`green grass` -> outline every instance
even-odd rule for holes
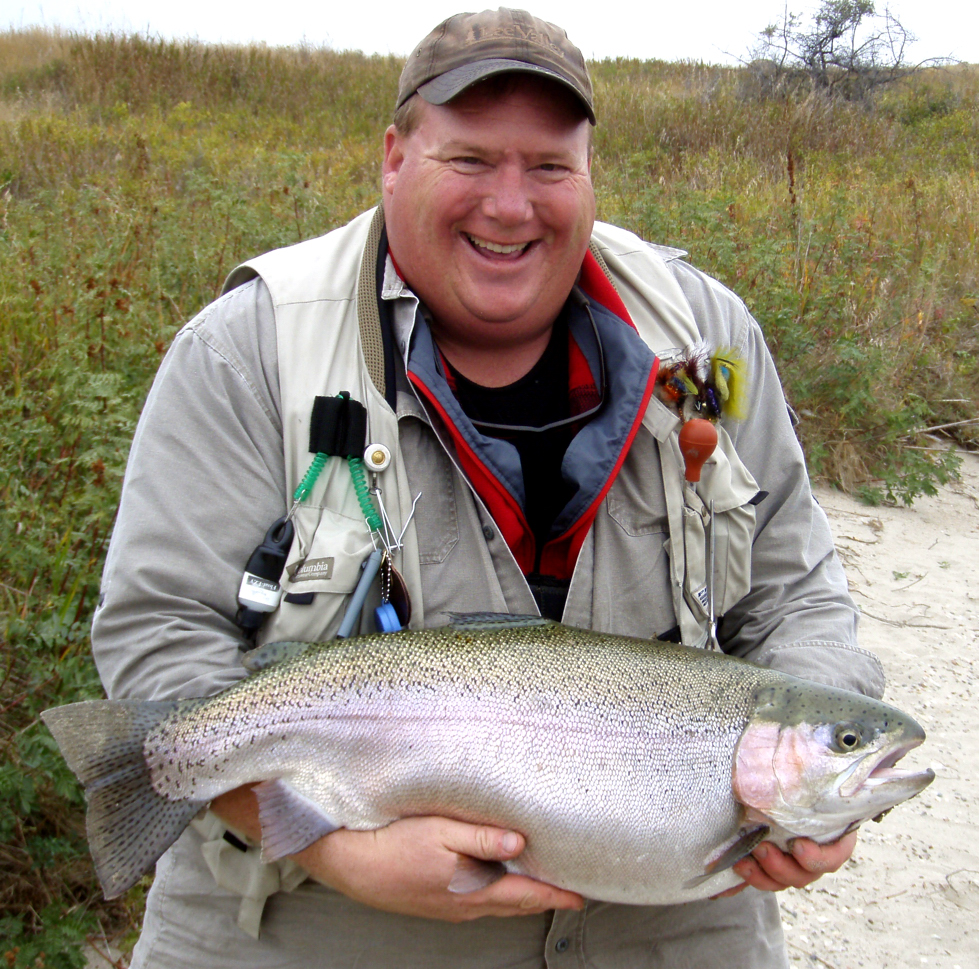
[[[11,967],[80,966],[79,938],[101,930],[132,941],[145,885],[111,906],[101,901],[85,850],[81,794],[37,719],[44,707],[101,693],[89,653],[88,628],[131,435],[152,376],[176,329],[216,295],[227,272],[242,258],[337,227],[377,201],[381,137],[389,120],[401,64],[394,59],[309,49],[225,48],[124,37],[75,37],[32,31],[0,33],[0,542],[0,870],[0,953]],[[979,72],[968,67],[921,74],[864,105],[805,99],[764,99],[742,69],[617,60],[593,65],[599,118],[594,169],[600,215],[656,241],[688,249],[692,261],[734,288],[758,316],[779,366],[813,473],[874,500],[911,501],[955,473],[945,445],[976,446],[979,391]],[[939,433],[921,429],[973,420]]]

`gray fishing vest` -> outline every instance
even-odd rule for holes
[[[276,323],[287,494],[292,494],[310,464],[309,423],[314,398],[347,391],[367,406],[368,442],[387,446],[394,459],[377,477],[394,530],[400,531],[410,515],[413,497],[404,471],[397,416],[387,402],[375,270],[383,219],[381,208],[364,213],[345,226],[319,238],[255,258],[234,269],[225,285],[225,292],[259,275],[271,293]],[[719,442],[695,490],[684,486],[684,465],[678,442],[679,418],[654,396],[643,418],[642,429],[656,439],[669,525],[668,540],[673,605],[683,643],[704,646],[708,620],[706,589],[707,511],[712,501],[715,515],[715,614],[722,615],[750,588],[750,559],[757,485],[739,458],[724,427],[717,425]],[[317,593],[316,609],[279,608],[264,624],[258,641],[324,639],[335,633],[364,561],[373,546],[344,461],[332,460],[295,516],[297,533],[282,580],[284,592]],[[676,258],[678,251],[653,248],[631,233],[610,225],[596,222],[590,249],[617,291],[643,340],[657,353],[693,345],[701,338],[689,304],[658,252]],[[399,565],[413,603],[411,627],[432,623],[426,620],[414,522],[408,523]],[[359,631],[372,633],[366,611]]]

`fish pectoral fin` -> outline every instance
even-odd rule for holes
[[[453,893],[462,894],[470,893],[489,886],[504,876],[507,871],[506,867],[500,862],[485,861],[464,855],[457,856],[456,869],[448,885],[448,890]]]
[[[686,890],[697,887],[718,873],[729,869],[739,861],[748,856],[760,842],[764,840],[771,830],[769,826],[764,825],[746,831],[725,851],[716,859],[707,865],[703,874],[687,881],[683,886]]]
[[[482,630],[489,631],[518,628],[552,625],[552,621],[540,616],[517,614],[482,612],[469,613],[449,612],[445,614],[450,618],[449,627],[461,631],[469,631]]]
[[[253,789],[258,800],[260,822],[262,830],[262,859],[267,863],[302,850],[339,827],[326,815],[321,807],[280,778],[260,783]]]
[[[305,653],[315,643],[292,641],[278,641],[264,644],[244,653],[241,658],[242,665],[252,673],[258,672],[276,664]]]

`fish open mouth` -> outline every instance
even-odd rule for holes
[[[856,763],[841,779],[838,792],[844,797],[852,797],[862,791],[869,793],[884,789],[901,795],[902,800],[920,792],[934,779],[935,775],[931,769],[916,771],[893,766],[911,750],[921,744],[922,740],[915,738],[889,750],[869,754]]]
[[[919,745],[915,743],[892,752],[883,757],[866,778],[863,783],[863,787],[873,787],[896,782],[913,782],[920,779],[922,788],[934,778],[934,772],[930,769],[915,771],[894,766],[912,746]]]

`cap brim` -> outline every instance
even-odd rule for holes
[[[416,92],[428,103],[439,105],[445,104],[471,86],[491,76],[506,73],[524,73],[544,77],[560,84],[576,96],[593,126],[597,121],[592,107],[577,88],[561,75],[544,67],[517,60],[496,58],[484,60],[461,66],[446,72],[418,87]]]

